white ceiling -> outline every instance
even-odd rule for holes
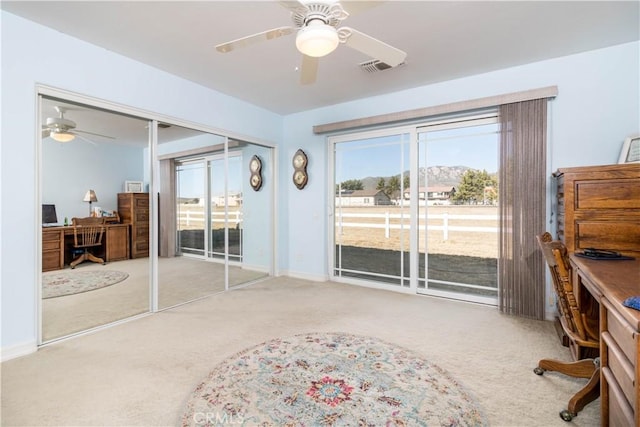
[[[300,65],[301,55],[296,51],[294,34],[222,54],[214,50],[217,44],[272,28],[291,25],[290,12],[275,1],[202,1],[192,2],[142,1],[106,2],[84,1],[1,1],[0,7],[7,11],[216,90],[280,114],[287,114],[551,58],[628,42],[640,39],[640,2],[516,1],[387,1],[348,17],[342,24],[350,26],[407,52],[406,64],[383,72],[367,73],[359,68],[358,63],[371,59],[346,46],[339,46],[337,50],[320,60],[317,83],[305,86],[299,85],[296,67]],[[349,1],[342,4],[349,11]]]

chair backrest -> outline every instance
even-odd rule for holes
[[[100,217],[74,218],[72,220],[74,231],[74,247],[79,248],[98,246],[102,244],[102,236],[104,232],[104,218]]]
[[[72,224],[73,226],[80,225],[84,226],[85,225],[101,225],[105,223],[105,218],[103,217],[83,217],[81,218],[77,217],[73,217],[72,220]]]
[[[588,337],[584,322],[584,317],[579,308],[575,297],[572,279],[572,271],[566,247],[561,241],[553,240],[550,233],[546,232],[536,237],[540,248],[549,268],[557,297],[557,306],[559,313],[561,322],[567,333],[575,334],[580,340],[587,340]]]

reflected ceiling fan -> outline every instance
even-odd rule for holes
[[[64,115],[67,111],[66,107],[54,106],[59,115],[58,117],[50,117],[46,119],[46,124],[43,125],[42,134],[42,138],[50,137],[56,141],[61,142],[69,142],[73,140],[77,137],[95,145],[96,143],[79,134],[85,134],[97,136],[110,139],[115,139],[114,137],[77,129],[74,121],[65,118]]]
[[[216,49],[223,54],[259,42],[273,39],[291,34],[296,32],[296,46],[303,55],[301,71],[301,84],[313,84],[316,80],[318,65],[318,58],[327,55],[337,48],[340,43],[361,52],[382,63],[382,68],[390,68],[398,66],[405,61],[407,53],[370,36],[349,27],[336,27],[350,15],[339,2],[328,0],[303,0],[299,1],[283,1],[277,2],[292,12],[291,16],[294,25],[276,28],[221,44],[217,45]],[[351,12],[375,6],[377,2],[352,2],[349,6]]]

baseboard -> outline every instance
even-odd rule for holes
[[[242,264],[241,269],[246,270],[255,271],[267,274],[271,273],[269,267],[261,266],[263,265],[258,265]]]
[[[37,345],[35,341],[31,341],[24,343],[18,344],[6,347],[4,347],[0,350],[1,356],[1,362],[3,362],[19,357],[34,353],[37,351]]]
[[[312,281],[319,282],[325,282],[329,280],[328,275],[311,275],[306,273],[302,273],[288,270],[281,270],[278,275],[279,277],[282,276]]]

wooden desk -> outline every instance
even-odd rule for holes
[[[42,271],[58,270],[63,268],[72,261],[72,255],[71,250],[73,246],[73,226],[63,227],[42,227]],[[107,262],[129,259],[130,255],[129,239],[130,233],[130,224],[104,224],[105,230],[101,250],[97,251],[96,255],[102,258]]]
[[[570,258],[573,269],[573,277],[578,292],[586,290],[599,303],[600,329],[601,398],[602,412],[601,425],[606,426],[640,426],[640,311],[626,307],[621,303],[630,296],[640,296],[640,259],[615,261],[593,260],[577,257],[572,254]],[[579,295],[578,300],[584,299],[584,295]]]

